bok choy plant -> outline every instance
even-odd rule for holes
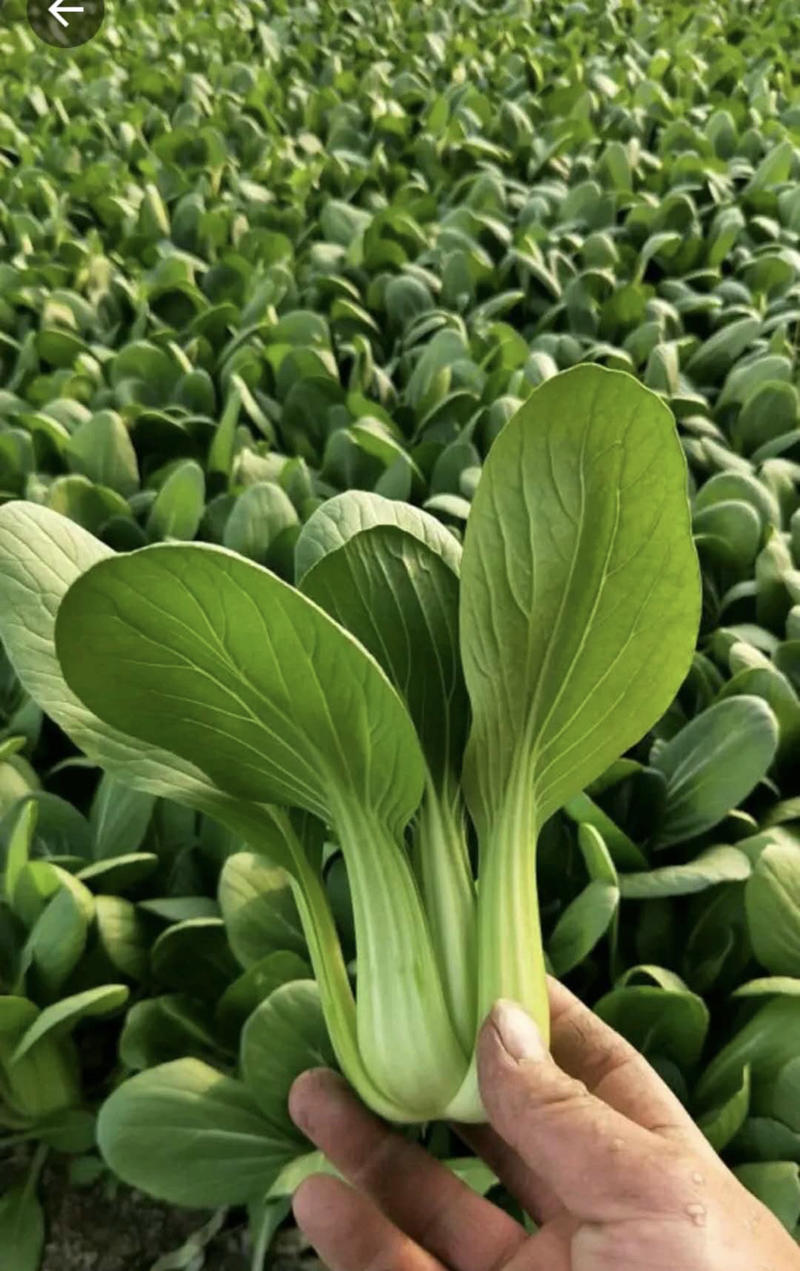
[[[547,1033],[548,1014],[536,889],[536,841],[542,824],[646,733],[668,706],[689,666],[699,619],[701,585],[690,530],[685,461],[671,414],[660,399],[625,373],[583,365],[545,381],[504,428],[489,454],[461,545],[439,522],[417,509],[357,491],[337,496],[313,513],[296,544],[296,587],[221,546],[163,543],[116,556],[82,529],[47,509],[17,501],[0,509],[1,630],[10,657],[27,690],[93,759],[122,781],[187,803],[219,819],[288,872],[304,926],[330,1037],[343,1071],[369,1105],[393,1120],[483,1119],[472,1057],[476,1033],[493,1000],[502,995],[521,1001]],[[343,852],[353,904],[357,955],[355,996],[320,877],[318,821]]]

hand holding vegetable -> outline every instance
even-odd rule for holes
[[[481,1031],[478,1047],[479,1086],[491,1125],[464,1127],[462,1133],[540,1226],[532,1237],[510,1215],[480,1197],[416,1145],[402,1139],[366,1111],[338,1077],[323,1069],[305,1073],[294,1085],[290,1107],[295,1120],[353,1185],[325,1175],[307,1179],[295,1196],[295,1216],[331,1271],[439,1271],[443,1266],[462,1271],[676,1271],[798,1271],[800,1251],[775,1218],[728,1171],[679,1102],[642,1056],[558,983],[549,980],[553,1058],[545,1050],[535,1023],[514,1003],[498,1002]]]

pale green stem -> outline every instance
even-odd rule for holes
[[[509,782],[509,793],[490,831],[489,842],[481,844],[478,910],[478,1022],[480,1026],[496,1000],[502,997],[518,1002],[533,1016],[547,1045],[549,1041],[549,1008],[539,914],[536,872],[536,844],[538,829],[532,783],[522,778]]]
[[[477,958],[476,896],[466,839],[464,815],[456,790],[440,795],[429,778],[425,796],[415,831],[415,863],[436,956],[450,1014],[460,1042],[467,1055],[472,1051],[476,1026]]]
[[[422,902],[410,862],[402,846],[378,819],[352,801],[339,801],[333,818],[345,858],[353,903],[357,951],[357,1025],[359,1048],[367,1072],[385,1096],[402,1109],[401,1120],[417,1121],[438,1118],[463,1079],[468,1064],[467,1054],[459,1043],[450,1015]]]
[[[370,1106],[386,1118],[397,1120],[402,1119],[402,1109],[383,1096],[365,1067],[358,1046],[356,1008],[334,919],[320,878],[307,859],[303,846],[292,828],[288,815],[273,812],[273,822],[279,824],[292,858],[294,872],[290,877],[293,893],[308,944],[312,965],[319,988],[322,1007],[331,1042],[343,1073]]]
[[[520,1003],[537,1022],[546,1045],[549,1041],[549,1008],[539,914],[536,875],[537,818],[531,782],[521,778],[509,782],[509,793],[480,846],[480,866],[478,886],[478,983],[476,1032],[480,1028],[496,999],[503,997]],[[478,1122],[486,1119],[479,1092],[474,1054],[467,1076],[447,1109],[447,1117],[468,1122]]]

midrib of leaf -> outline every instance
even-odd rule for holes
[[[620,490],[618,484],[615,493],[615,517],[601,576],[592,607],[577,648],[572,656],[552,703],[544,718],[537,728],[536,716],[565,609],[572,585],[584,530],[586,495],[585,454],[593,416],[600,390],[598,383],[591,409],[587,413],[589,422],[584,430],[578,464],[580,488],[580,505],[577,523],[570,519],[577,526],[576,547],[571,556],[567,581],[562,593],[557,614],[543,658],[521,745],[531,748],[531,771],[538,786],[542,776],[536,772],[540,756],[544,749],[542,742],[547,726],[559,703],[589,636],[593,619],[600,603],[608,572],[608,563],[613,552],[620,521]],[[536,567],[535,544],[533,534],[531,540],[534,607],[535,613],[535,589]],[[531,664],[532,650],[529,637],[527,652],[527,668],[529,682],[533,672]],[[619,447],[624,451],[624,440],[613,443],[608,449]],[[533,520],[529,513],[529,525],[533,526]]]

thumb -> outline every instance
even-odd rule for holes
[[[515,1003],[503,1000],[496,1003],[481,1031],[477,1051],[480,1090],[490,1123],[527,1165],[545,1179],[563,1205],[583,1221],[613,1221],[646,1211],[650,1215],[683,1208],[691,1169],[679,1147],[641,1127],[588,1092],[585,1085],[564,1073],[550,1056],[535,1022]]]

